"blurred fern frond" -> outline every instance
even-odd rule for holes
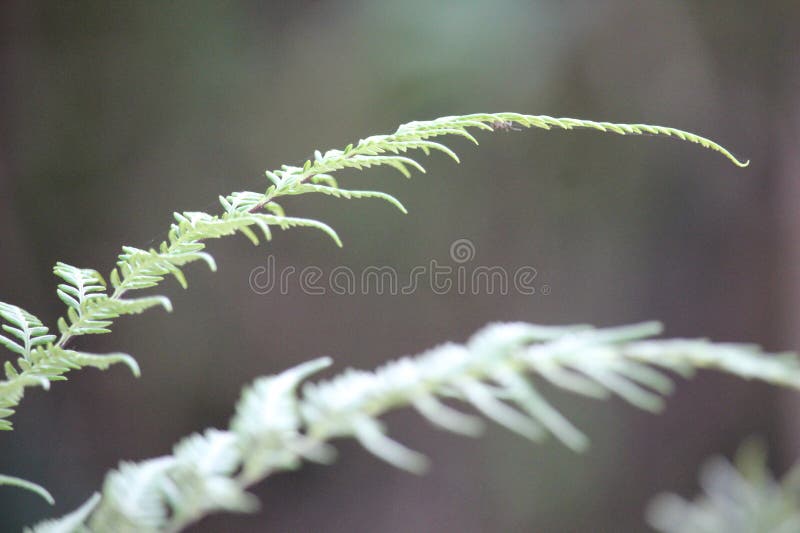
[[[796,465],[780,480],[775,479],[768,467],[766,449],[760,442],[751,440],[741,447],[733,463],[723,457],[713,457],[702,467],[699,477],[703,492],[692,500],[686,500],[676,494],[661,494],[654,499],[648,510],[648,520],[655,529],[663,533],[793,533],[800,531],[800,464]]]
[[[336,454],[328,442],[335,438],[354,438],[371,453],[393,465],[412,472],[423,472],[428,462],[424,456],[389,437],[380,417],[389,411],[410,405],[436,427],[473,436],[483,427],[482,418],[455,408],[453,402],[472,406],[480,415],[535,441],[552,435],[574,450],[585,449],[589,440],[538,392],[532,377],[565,390],[596,398],[616,395],[636,407],[654,411],[663,407],[663,396],[671,390],[672,380],[667,372],[688,376],[701,367],[800,389],[800,364],[795,356],[765,354],[752,345],[718,344],[703,340],[643,340],[660,332],[660,325],[652,322],[616,328],[598,329],[583,326],[551,327],[520,323],[504,323],[487,326],[463,344],[448,343],[418,355],[393,361],[372,372],[349,369],[331,380],[299,386],[308,376],[332,363],[327,357],[311,361],[275,376],[263,377],[245,389],[227,430],[210,430],[187,437],[176,445],[170,455],[138,463],[125,463],[107,476],[99,498],[94,497],[78,531],[177,531],[211,512],[254,510],[258,503],[246,488],[275,472],[298,469],[304,461],[331,462]],[[59,521],[48,521],[46,530],[35,527],[30,531],[74,531],[58,528]],[[65,523],[74,528],[74,514]]]

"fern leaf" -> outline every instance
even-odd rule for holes
[[[0,302],[0,315],[7,323],[0,327],[11,336],[0,335],[0,343],[11,351],[20,355],[27,359],[34,348],[50,343],[55,340],[55,336],[48,334],[48,330],[37,317],[19,307],[2,302]]]
[[[377,457],[396,467],[413,473],[422,474],[427,470],[429,462],[425,456],[413,450],[386,436],[383,424],[371,417],[365,415],[352,419],[352,436],[368,451]]]
[[[394,140],[385,146],[380,148],[377,153],[390,152],[394,153],[405,152],[409,150],[417,149],[422,150],[425,155],[430,155],[432,149],[444,153],[453,159],[456,163],[460,163],[460,160],[456,153],[446,146],[440,143],[419,139],[421,140]]]
[[[115,318],[123,315],[140,314],[149,309],[160,306],[164,308],[167,312],[172,312],[172,305],[169,299],[164,296],[151,296],[131,299],[118,299],[104,298],[93,301],[92,306],[92,313],[94,317],[101,318]]]
[[[107,328],[113,323],[108,320],[99,320],[96,318],[91,318],[85,314],[79,314],[74,308],[68,308],[67,313],[67,318],[61,317],[58,319],[57,324],[61,337],[59,341],[61,345],[65,344],[67,340],[73,336],[92,334],[105,334],[111,331]]]
[[[272,215],[256,214],[254,216],[259,218],[269,225],[275,225],[283,229],[288,229],[294,227],[308,227],[318,229],[327,235],[335,242],[337,246],[342,247],[342,242],[335,230],[326,224],[316,220],[297,217],[292,217]]]
[[[201,472],[212,475],[233,475],[240,464],[240,459],[237,450],[237,441],[232,433],[218,430],[211,429],[201,434],[195,434],[183,439],[174,447],[173,452],[177,460],[195,465]]]
[[[37,484],[17,477],[0,474],[0,486],[4,485],[15,486],[32,492],[37,494],[50,504],[53,505],[55,501],[50,493],[43,487]]]
[[[53,270],[55,275],[63,279],[66,283],[59,284],[57,292],[60,299],[69,307],[80,309],[82,305],[89,300],[104,295],[106,290],[106,283],[102,276],[96,271],[89,269],[82,269],[58,261]]]
[[[265,476],[270,472],[298,466],[303,452],[299,453],[295,443],[302,441],[300,433],[303,424],[295,391],[299,383],[308,376],[330,365],[331,361],[327,358],[321,358],[303,364],[279,375],[260,379],[244,392],[231,422],[231,430],[243,444],[253,451],[242,459],[242,478],[253,482]]]
[[[349,199],[376,198],[384,200],[398,208],[402,213],[407,214],[407,210],[399,200],[390,194],[377,191],[366,191],[342,189],[325,185],[309,184],[301,184],[290,194],[318,193],[336,197]]]
[[[128,367],[135,377],[140,377],[141,373],[138,364],[134,358],[127,354],[122,353],[94,354],[71,350],[63,350],[58,352],[58,357],[53,358],[49,353],[49,360],[53,361],[54,365],[62,364],[75,368],[92,367],[101,370],[106,370],[116,364],[122,364]]]
[[[505,368],[493,375],[494,379],[504,387],[509,398],[522,407],[528,414],[562,442],[566,446],[576,451],[583,451],[589,446],[588,438],[545,400],[543,396],[539,394],[531,383],[523,378],[517,373]]]
[[[90,529],[94,531],[113,531],[121,533],[132,533],[158,531],[164,531],[169,518],[169,508],[165,492],[168,473],[177,464],[173,456],[165,456],[138,463],[122,463],[117,470],[113,471],[107,476],[103,486],[103,498],[89,519]],[[116,505],[104,505],[108,496]],[[105,524],[105,528],[99,528],[94,524]]]
[[[420,172],[425,174],[425,169],[416,161],[408,157],[399,156],[359,155],[355,155],[350,157],[331,161],[321,167],[326,173],[345,168],[354,168],[358,170],[385,165],[394,168],[407,178],[412,177],[408,167],[414,168]]]

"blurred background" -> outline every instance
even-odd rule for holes
[[[341,250],[313,229],[278,233],[269,245],[254,248],[241,236],[210,244],[220,268],[215,275],[199,264],[188,268],[189,291],[168,280],[161,290],[176,304],[173,315],[158,310],[118,321],[112,335],[83,338],[75,346],[90,352],[125,351],[136,355],[144,375],[137,381],[123,368],[75,373],[48,392],[30,389],[13,420],[16,431],[0,436],[0,471],[42,483],[57,497],[54,509],[26,491],[0,488],[0,530],[13,531],[44,517],[62,514],[83,502],[120,460],[138,460],[166,453],[181,436],[208,426],[225,427],[243,384],[324,353],[345,366],[368,368],[447,340],[461,341],[489,320],[521,320],[546,324],[589,323],[606,326],[659,318],[669,335],[760,343],[770,350],[800,349],[800,150],[800,3],[788,1],[720,3],[589,1],[406,2],[321,2],[193,1],[163,2],[2,2],[0,20],[0,300],[20,305],[53,324],[63,310],[50,268],[58,260],[108,273],[122,243],[142,247],[164,238],[173,210],[215,210],[218,194],[267,188],[263,170],[304,161],[317,149],[339,147],[410,120],[481,111],[506,111],[668,125],[710,136],[753,163],[744,170],[697,146],[656,138],[628,138],[583,131],[482,134],[480,149],[459,138],[448,143],[463,157],[461,166],[439,154],[423,161],[429,171],[409,182],[390,170],[342,173],[340,184],[391,191],[408,206],[407,217],[380,201],[301,197],[283,203],[289,213],[330,222],[345,240]],[[658,491],[696,492],[696,469],[710,453],[732,453],[746,435],[765,436],[775,468],[781,472],[800,456],[797,395],[705,372],[679,386],[661,417],[643,414],[619,402],[593,402],[548,389],[548,398],[590,435],[593,447],[579,456],[553,441],[537,446],[495,427],[477,441],[437,432],[409,411],[390,416],[391,434],[433,458],[434,469],[422,479],[391,468],[345,440],[337,464],[272,477],[254,489],[264,504],[259,515],[208,517],[190,531],[645,532],[644,508]],[[474,264],[536,268],[536,295],[438,294],[425,285],[410,295],[307,295],[295,287],[286,294],[257,294],[249,288],[249,274],[274,254],[278,267],[392,266],[404,274],[433,260],[452,265],[450,244],[460,238],[474,243]]]

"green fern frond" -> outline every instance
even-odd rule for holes
[[[370,372],[350,369],[331,380],[306,384],[298,391],[301,381],[330,364],[329,358],[316,359],[275,376],[260,378],[244,390],[227,431],[211,430],[185,438],[172,450],[174,454],[136,464],[126,462],[106,477],[100,502],[84,523],[87,531],[176,531],[212,512],[254,510],[257,504],[246,488],[275,472],[298,469],[305,460],[327,463],[335,456],[328,442],[335,438],[350,437],[359,441],[366,450],[397,467],[414,472],[423,472],[428,459],[390,438],[379,417],[392,410],[410,405],[437,427],[474,436],[482,427],[480,419],[442,403],[442,399],[470,405],[484,416],[534,441],[552,435],[574,450],[583,450],[588,442],[585,436],[538,393],[532,378],[544,379],[563,389],[590,395],[615,394],[638,408],[660,409],[662,396],[671,390],[673,380],[664,371],[709,368],[800,389],[800,367],[795,356],[766,354],[751,345],[717,344],[703,340],[642,340],[659,332],[661,326],[652,322],[616,328],[550,327],[521,323],[493,324],[476,333],[465,345],[447,343],[415,357],[405,357]]]
[[[173,276],[184,289],[188,284],[182,268],[193,262],[204,261],[212,271],[217,268],[213,257],[205,251],[205,240],[241,233],[255,244],[259,242],[258,230],[269,241],[272,228],[311,227],[323,231],[341,247],[340,238],[331,227],[317,220],[287,216],[275,201],[283,196],[311,193],[319,193],[346,198],[377,198],[387,201],[405,213],[405,207],[394,196],[378,191],[352,191],[341,189],[332,174],[341,169],[386,166],[394,168],[408,177],[412,168],[424,173],[424,167],[406,154],[416,149],[427,155],[437,150],[458,161],[457,155],[448,147],[431,139],[444,136],[460,136],[478,143],[470,129],[489,131],[517,129],[523,127],[572,129],[581,128],[627,135],[658,135],[678,138],[721,153],[740,166],[746,166],[718,144],[697,135],[671,128],[638,124],[623,124],[510,113],[498,113],[444,117],[429,121],[417,121],[402,125],[392,134],[370,136],[341,150],[315,151],[314,158],[299,166],[283,165],[280,169],[265,172],[269,183],[264,193],[238,192],[220,198],[222,212],[217,215],[200,212],[175,213],[167,239],[149,250],[125,245],[108,279],[113,292],[108,295],[104,278],[96,271],[58,263],[53,271],[65,282],[59,285],[57,293],[67,307],[66,317],[60,318],[57,323],[60,334],[56,342],[37,321],[30,332],[12,323],[2,326],[11,336],[0,336],[0,343],[24,357],[34,348],[45,348],[30,371],[7,375],[8,380],[0,383],[0,409],[11,409],[17,404],[25,387],[39,385],[42,376],[52,375],[45,368],[49,365],[60,368],[61,363],[48,360],[60,356],[54,348],[63,348],[77,336],[108,333],[115,318],[160,306],[169,311],[171,306],[167,297],[125,298],[127,292],[158,286],[167,276]],[[655,408],[658,402],[631,386],[626,386],[623,393]],[[13,320],[30,320],[15,314]],[[597,379],[614,379],[597,375]],[[53,350],[48,344],[55,341]]]

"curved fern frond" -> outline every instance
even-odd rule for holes
[[[581,128],[626,135],[652,135],[674,137],[721,153],[740,166],[746,165],[717,143],[703,137],[672,128],[637,124],[624,124],[511,113],[496,113],[444,117],[429,121],[415,121],[400,126],[394,133],[370,136],[341,150],[315,151],[314,157],[300,166],[283,165],[279,169],[265,172],[268,183],[265,192],[237,192],[220,198],[222,212],[216,215],[200,212],[175,213],[166,240],[147,250],[125,245],[107,279],[114,292],[107,294],[105,279],[96,271],[58,263],[53,271],[65,281],[58,288],[58,295],[67,306],[66,316],[58,320],[59,336],[54,347],[63,348],[77,336],[108,333],[115,318],[160,306],[169,311],[172,307],[167,297],[125,298],[127,292],[158,286],[167,276],[173,276],[184,289],[188,284],[182,268],[193,262],[204,261],[212,271],[217,268],[214,259],[205,249],[204,241],[240,233],[257,245],[259,241],[258,231],[269,241],[274,225],[283,229],[301,226],[318,229],[326,233],[341,247],[341,242],[335,231],[327,225],[316,220],[287,216],[275,201],[282,196],[317,193],[346,198],[377,198],[389,202],[405,213],[405,207],[394,196],[378,191],[352,191],[341,189],[332,174],[339,170],[389,166],[410,177],[412,168],[424,173],[423,166],[407,154],[416,149],[426,155],[437,150],[458,161],[457,155],[447,146],[431,139],[444,136],[460,136],[477,143],[470,130],[505,131],[534,127],[547,130],[555,128],[567,130]],[[19,402],[21,388],[40,384],[39,377],[49,375],[35,366],[47,367],[49,357],[58,358],[58,353],[46,347],[29,373],[22,373],[0,384],[0,409],[11,408]],[[0,335],[0,343],[21,355],[56,340],[39,329],[29,333],[13,323],[2,327],[22,342]],[[594,375],[595,379],[630,399],[653,408],[658,408],[658,401],[629,381],[618,385],[615,375]],[[4,396],[2,390],[11,391],[12,396]]]
[[[444,399],[470,405],[488,418],[534,441],[551,434],[575,451],[586,448],[588,439],[539,394],[532,381],[539,377],[567,390],[597,396],[599,391],[616,394],[638,408],[659,408],[661,397],[671,390],[672,379],[663,370],[711,368],[740,376],[800,389],[800,367],[795,356],[766,354],[749,345],[717,344],[703,340],[641,340],[660,332],[660,326],[653,322],[616,328],[550,327],[521,323],[493,324],[478,332],[463,345],[448,343],[416,356],[393,361],[372,372],[349,369],[331,380],[306,384],[298,391],[301,381],[330,364],[328,357],[310,361],[276,376],[260,378],[244,390],[227,431],[211,430],[182,439],[171,455],[139,463],[125,463],[106,477],[100,502],[82,524],[86,531],[176,531],[215,511],[253,511],[257,502],[245,489],[275,472],[298,469],[305,460],[326,463],[335,457],[330,440],[347,436],[358,440],[367,451],[397,467],[414,472],[423,472],[428,459],[389,437],[380,416],[392,410],[411,405],[437,427],[464,434],[476,435],[482,427],[480,419],[440,402]]]

